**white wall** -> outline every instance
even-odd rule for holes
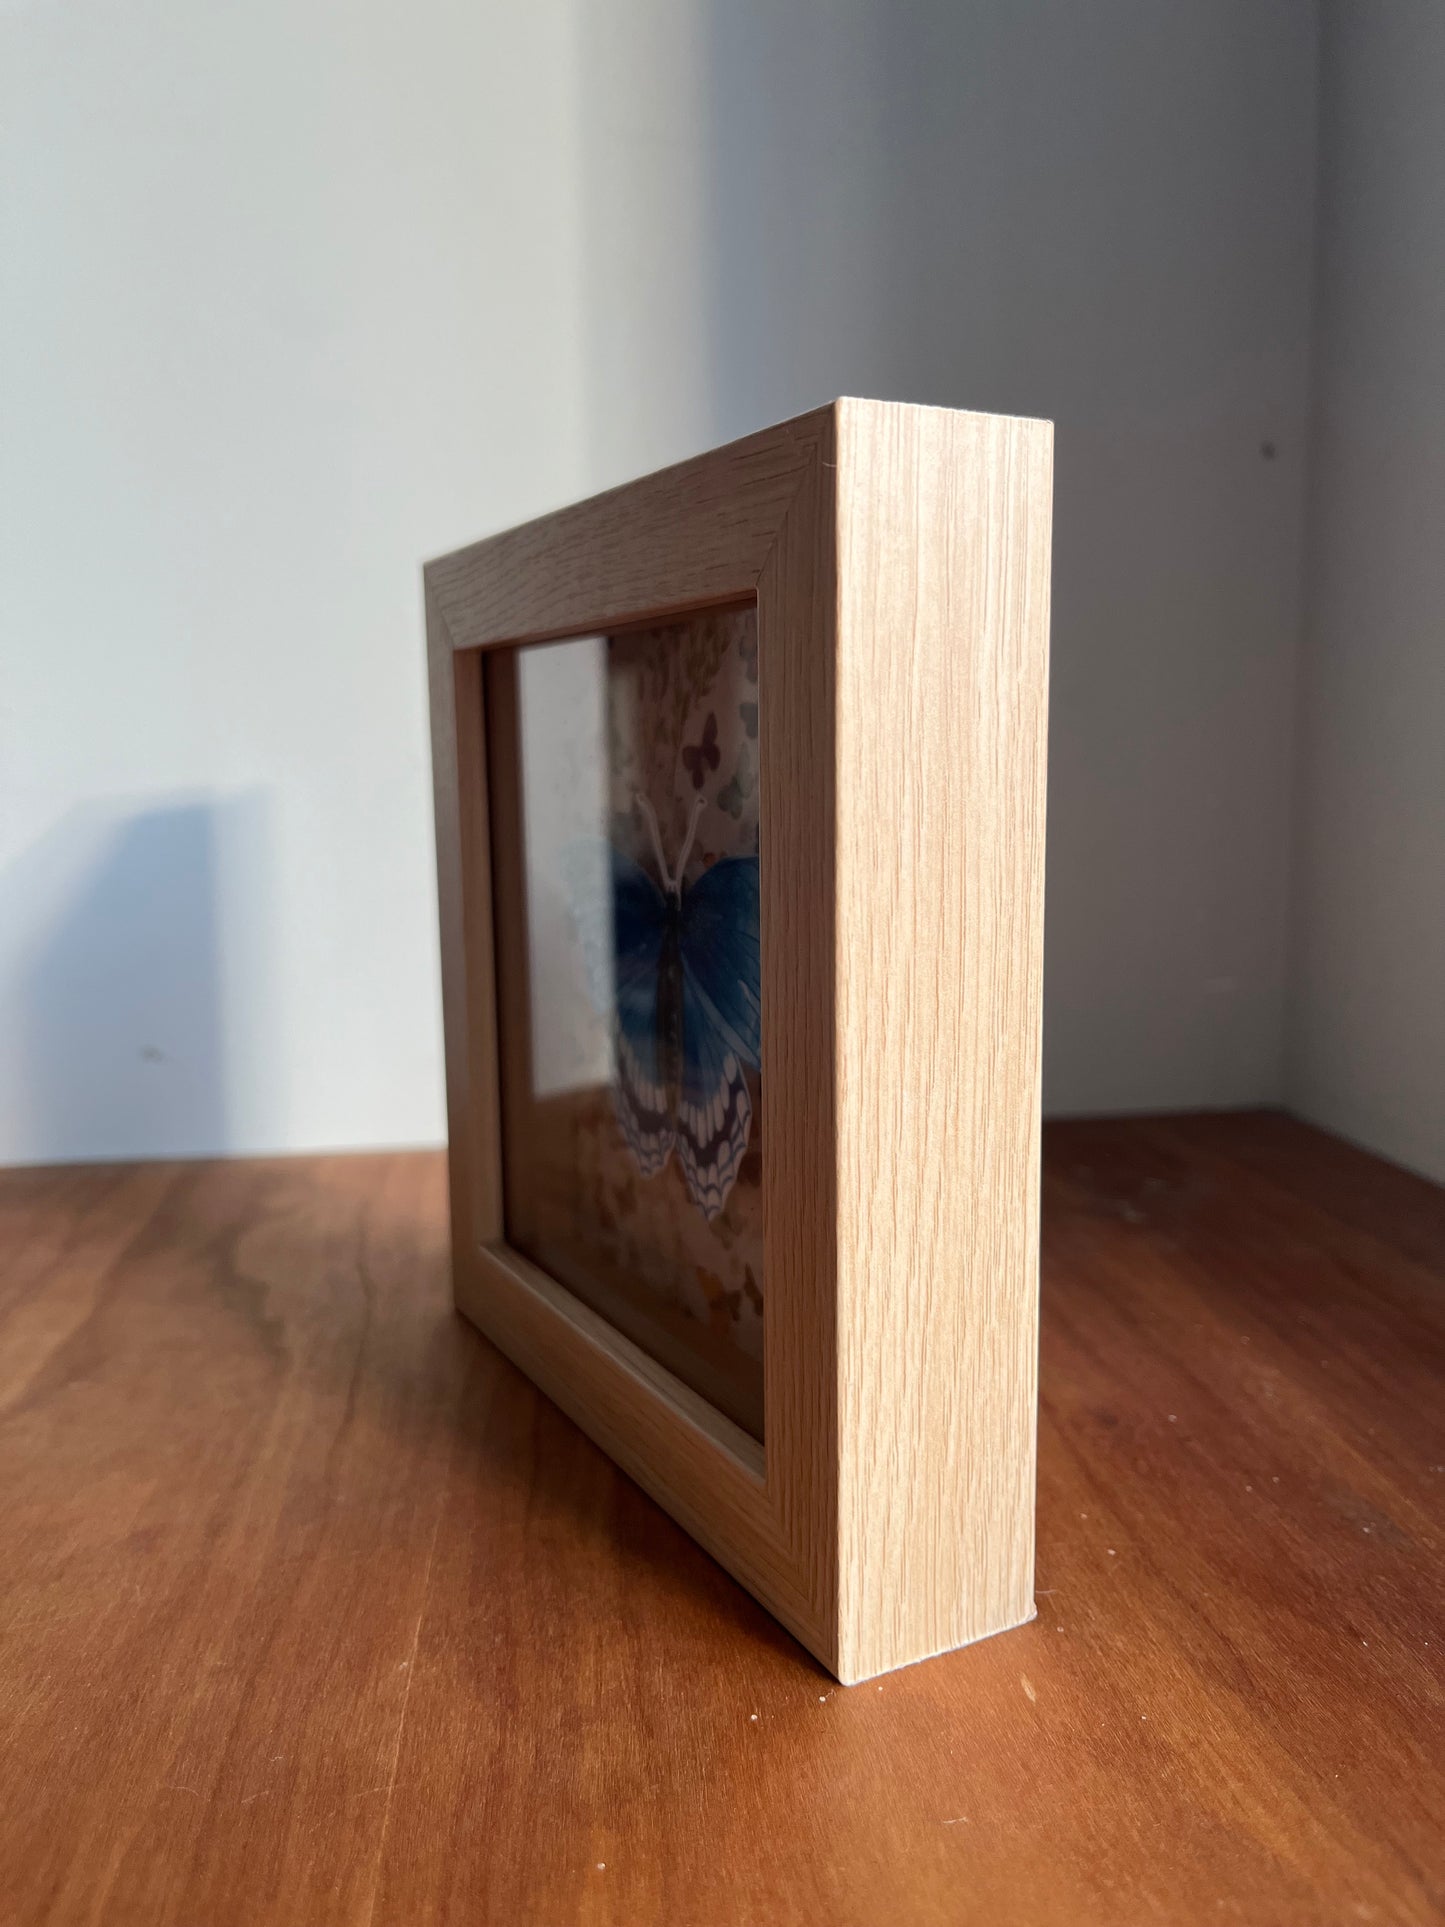
[[[1317,411],[1311,521],[1308,642],[1303,686],[1300,827],[1289,1098],[1309,1118],[1445,1181],[1445,454],[1445,10],[1433,0],[1330,0],[1324,9]]]
[[[428,778],[416,565],[426,554],[845,391],[1051,415],[1059,424],[1046,1047],[1047,1101],[1068,1110],[1241,1103],[1280,1092],[1290,736],[1301,564],[1316,26],[1308,0],[1126,0],[909,4],[907,0],[551,0],[186,8],[176,0],[8,0],[0,25],[0,1159],[434,1140],[442,1129]]]
[[[443,1133],[430,791],[418,567],[424,556],[585,487],[575,36],[569,7],[266,1],[228,9],[161,0],[16,5],[0,13],[0,381],[0,632],[4,648],[0,764],[0,1159],[427,1141]]]

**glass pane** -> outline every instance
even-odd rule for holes
[[[763,1256],[761,1174],[757,629],[754,607],[698,614],[664,627],[519,649],[487,659],[502,1070],[506,1239],[761,1439]]]

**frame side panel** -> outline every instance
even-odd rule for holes
[[[838,846],[836,959],[838,1012],[841,1678],[857,1680],[1031,1618],[1036,1407],[1040,1053],[1052,427],[1046,423],[875,403],[839,404]]]
[[[495,1018],[490,931],[490,853],[487,825],[485,750],[479,656],[456,653],[445,621],[428,586],[425,595],[441,954],[451,1227],[455,1252],[501,1235],[501,1204]]]
[[[834,437],[830,410],[827,438],[792,501],[758,586],[760,695],[765,1283],[765,1435],[769,1492],[829,1640],[819,1656],[836,1671],[838,1634],[837,1145],[833,1072],[835,1041],[834,931],[836,534]]]

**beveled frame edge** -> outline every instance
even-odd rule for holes
[[[838,1414],[836,1304],[836,1121],[833,1111],[833,716],[836,615],[835,405],[430,562],[424,570],[433,745],[455,1297],[460,1308],[829,1667],[838,1670]],[[499,1099],[482,651],[629,624],[756,597],[759,629],[762,924],[765,1295],[765,1446],[757,1443],[506,1243],[503,1234]],[[800,766],[819,773],[808,787],[784,779]]]

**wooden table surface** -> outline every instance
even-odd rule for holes
[[[420,1154],[0,1174],[0,1922],[226,1923],[809,1923],[1020,1923],[1439,1922],[1445,1915],[1445,1619],[1441,1612],[1445,1495],[1445,1194],[1279,1117],[1261,1116],[1057,1126],[1047,1135],[1037,1621],[1026,1629],[844,1691],[447,1306],[443,1160]]]

